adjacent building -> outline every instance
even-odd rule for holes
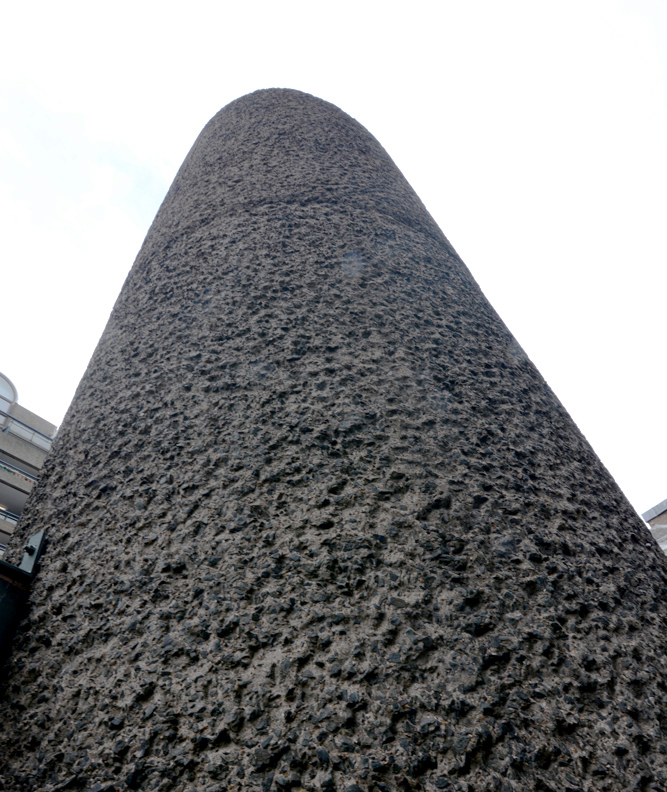
[[[8,378],[0,373],[0,557],[4,554],[9,539],[14,531],[20,515],[33,488],[45,459],[49,452],[56,432],[56,426],[18,404],[17,390]]]
[[[648,523],[651,532],[663,551],[667,554],[667,499],[663,501],[642,514],[643,519]]]

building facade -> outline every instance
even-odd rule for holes
[[[44,462],[50,450],[56,431],[56,426],[19,405],[17,391],[9,379],[0,372],[0,558],[4,553],[7,545],[16,528],[17,522],[34,487]]]
[[[641,515],[647,523],[653,536],[660,546],[663,551],[667,554],[667,500],[664,500]]]

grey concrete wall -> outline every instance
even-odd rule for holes
[[[14,527],[9,525],[6,521],[2,520],[0,523],[0,544],[3,545],[7,544],[11,540],[11,536],[14,532]]]
[[[36,470],[41,469],[48,452],[39,448],[24,440],[9,433],[0,432],[0,451],[7,456],[7,460],[19,467],[24,463]]]
[[[549,388],[484,298],[472,277],[383,149],[357,122],[323,101],[293,91],[264,91],[232,102],[207,125],[184,162],[144,242],[24,515],[23,535],[48,527],[50,543],[10,665],[0,707],[0,767],[6,789],[329,790],[665,790],[667,560]]]
[[[56,426],[27,409],[16,403],[10,407],[9,414],[38,431],[51,437],[55,434]]]
[[[655,540],[657,541],[663,552],[667,553],[667,522],[661,524],[657,524],[654,528],[651,528],[651,532]]]
[[[14,472],[1,467],[2,463],[2,459],[0,459],[0,484],[4,484],[23,493],[30,493],[35,483],[31,480]]]
[[[662,513],[648,521],[651,533],[660,546],[663,552],[667,553],[667,512],[662,512]]]

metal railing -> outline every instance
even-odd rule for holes
[[[45,451],[50,451],[53,438],[37,430],[20,420],[10,415],[2,410],[0,410],[0,416],[4,416],[8,421],[7,425],[1,431],[10,434],[31,443]]]
[[[11,534],[18,521],[19,516],[0,507],[0,533],[7,534]],[[0,540],[0,557],[3,556],[7,548],[7,544]],[[12,526],[11,531],[9,528],[3,529],[3,524],[7,523]]]
[[[5,509],[0,507],[0,520],[3,520],[13,525],[16,525],[19,519],[19,515],[13,513]]]
[[[37,477],[9,463],[4,460],[0,459],[0,469],[8,472],[30,483],[33,483],[37,481]]]

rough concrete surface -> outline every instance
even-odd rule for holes
[[[398,790],[664,791],[667,780],[667,560],[567,414],[488,303],[455,252],[383,149],[361,125],[328,103],[295,91],[269,90],[232,102],[207,125],[184,162],[146,238],[79,389],[21,524],[23,535],[48,527],[50,542],[0,695],[0,770],[5,790],[305,790],[355,792]]]

